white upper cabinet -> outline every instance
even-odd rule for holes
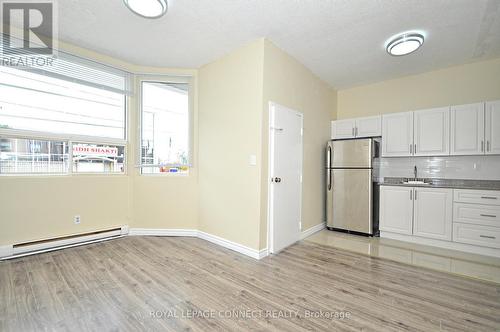
[[[384,115],[382,117],[382,157],[396,157],[411,156],[413,152],[413,112],[406,112],[402,113],[396,113]]]
[[[415,188],[414,195],[414,208],[413,235],[449,241],[452,241],[452,213],[453,189],[435,188]]]
[[[371,117],[365,117],[361,118],[351,119],[332,121],[332,131],[331,135],[332,139],[347,139],[351,138],[374,137],[381,136],[381,116],[373,116]]]
[[[355,119],[349,119],[345,120],[342,120],[332,121],[332,139],[343,139],[354,138],[355,136],[355,123],[356,123]]]
[[[484,154],[485,149],[484,132],[485,123],[484,120],[484,103],[475,103],[477,104],[460,105],[451,107],[451,155],[475,155]]]
[[[373,116],[371,117],[357,118],[356,121],[356,130],[355,128],[356,137],[374,137],[381,136],[381,116]]]
[[[426,156],[449,155],[450,151],[449,146],[450,120],[449,122],[450,108],[448,107],[444,107],[442,108],[414,111],[414,139],[413,154],[416,156]]]
[[[485,112],[486,113],[485,130],[485,134],[486,146],[485,150],[486,154],[500,154],[500,100],[486,103]]]

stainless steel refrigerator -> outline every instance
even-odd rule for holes
[[[374,213],[373,209],[374,201],[373,168],[373,161],[378,150],[378,142],[371,138],[366,139],[340,140],[328,141],[326,155],[327,223],[327,227],[332,230],[341,230],[362,233],[370,235],[374,235]]]

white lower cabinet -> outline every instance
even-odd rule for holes
[[[413,198],[413,188],[400,186],[380,186],[380,222],[379,227],[381,231],[393,232],[394,233],[412,235]]]
[[[380,230],[399,234],[412,235],[441,240],[451,241],[452,237],[452,211],[453,189],[431,188],[417,188],[398,186],[382,186],[380,189]]]
[[[380,186],[380,218],[379,226],[382,237],[458,250],[500,258],[500,191],[490,190],[433,188],[425,187],[385,186]],[[420,263],[427,260],[424,258],[419,258]],[[443,262],[433,262],[438,265]]]
[[[440,188],[414,188],[414,207],[413,230],[413,235],[442,240],[452,241],[452,212],[453,190]]]

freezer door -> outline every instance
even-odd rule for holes
[[[372,157],[373,139],[367,139],[343,140],[337,141],[331,141],[332,145],[332,150],[331,167],[336,168],[372,168]]]
[[[372,209],[372,169],[331,169],[332,189],[329,193],[328,209],[330,214],[327,223],[329,227],[359,232],[369,234],[373,234]]]

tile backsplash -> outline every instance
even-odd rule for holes
[[[429,178],[462,179],[487,180],[500,180],[500,156],[494,156],[458,156],[436,157],[379,158],[375,160],[374,166],[378,168],[378,177],[380,181],[385,177],[414,177],[413,168],[417,165],[418,177]]]

